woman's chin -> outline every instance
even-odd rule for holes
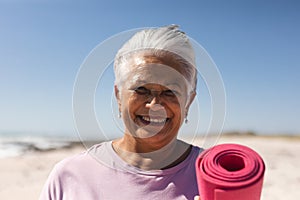
[[[161,142],[166,139],[172,137],[172,138],[175,137],[176,134],[172,134],[172,132],[170,132],[171,128],[165,125],[166,126],[159,126],[161,127],[155,126],[151,126],[141,127],[137,129],[135,133],[136,137],[143,139],[147,139],[148,142]],[[172,136],[173,135],[175,136]]]
[[[138,138],[149,138],[153,137],[159,133],[161,129],[158,129],[158,127],[153,128],[152,126],[152,128],[148,127],[140,127],[135,130],[133,135]]]

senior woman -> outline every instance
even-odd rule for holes
[[[178,29],[178,26],[172,25],[165,27],[146,29],[135,34],[130,40],[126,42],[116,55],[114,64],[115,80],[115,94],[118,104],[120,115],[124,123],[124,134],[122,138],[97,144],[81,154],[65,159],[57,164],[49,176],[40,197],[41,200],[61,200],[128,199],[168,199],[172,200],[193,199],[198,194],[195,170],[195,161],[202,149],[177,139],[178,131],[188,115],[189,108],[196,94],[197,75],[194,58],[194,51],[186,35]]]

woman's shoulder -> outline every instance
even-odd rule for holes
[[[106,144],[110,142],[100,142],[102,143],[95,144],[92,146],[81,152],[71,156],[65,158],[57,163],[56,164],[54,168],[59,171],[65,171],[70,169],[70,168],[74,170],[74,169],[78,168],[87,167],[95,164],[95,157],[93,156],[96,151],[97,153],[101,152],[103,153],[108,145]]]
[[[194,153],[199,155],[200,154],[206,149],[203,148],[192,144],[191,147],[192,145],[192,150]]]

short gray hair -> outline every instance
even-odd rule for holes
[[[188,38],[184,32],[180,31],[178,25],[171,25],[162,27],[145,29],[136,33],[133,37],[126,42],[117,53],[114,61],[115,81],[116,86],[121,86],[126,79],[126,75],[129,71],[129,68],[124,67],[128,61],[128,58],[136,53],[145,51],[149,52],[150,51],[153,56],[157,56],[159,57],[163,55],[163,53],[169,52],[170,54],[175,55],[176,61],[177,62],[186,66],[186,70],[189,74],[190,80],[188,80],[192,86],[192,90],[196,90],[197,76],[194,50]]]

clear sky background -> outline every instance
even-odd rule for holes
[[[246,1],[233,0],[225,1],[203,1],[199,0],[187,1],[160,0],[144,1],[137,0],[119,1],[114,0],[104,1],[65,0],[60,1],[36,0],[29,1],[7,0],[0,0],[0,133],[67,134],[72,134],[75,130],[72,113],[72,97],[73,85],[80,66],[91,50],[107,38],[120,32],[135,28],[146,27],[154,27],[172,24],[179,24],[182,29],[205,48],[218,67],[224,82],[227,98],[227,113],[223,131],[254,131],[262,134],[279,133],[300,134],[300,5],[299,1],[284,0]]]

